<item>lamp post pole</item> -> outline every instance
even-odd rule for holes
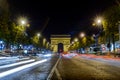
[[[95,36],[94,34],[95,44],[96,50],[94,51],[98,52],[99,51],[98,48],[99,50],[98,43],[98,39],[103,30],[102,21],[100,18],[96,20],[96,25],[99,26],[100,29],[99,34],[98,32]]]
[[[81,32],[79,35],[79,37],[83,39],[86,35],[84,32]],[[83,52],[82,49],[84,49],[84,48],[82,45],[81,52],[82,53]],[[82,44],[83,45],[83,41]],[[80,45],[80,44],[79,43],[79,45]]]
[[[97,21],[97,25],[98,25],[100,30],[98,34],[96,35],[97,41],[97,47],[98,45],[98,38],[102,32],[103,30],[102,22],[101,19],[98,19]]]

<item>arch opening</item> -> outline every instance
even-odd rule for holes
[[[63,48],[63,43],[59,43],[58,46],[58,53],[62,53],[64,51]]]

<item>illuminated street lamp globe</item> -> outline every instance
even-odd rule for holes
[[[99,25],[101,23],[101,19],[98,19],[97,22]]]
[[[85,33],[81,33],[80,36],[81,38],[85,36]]]
[[[71,43],[74,44],[74,42]]]
[[[41,35],[42,34],[38,33],[37,36],[40,37]]]
[[[98,25],[100,25],[102,22],[102,18],[101,17],[97,17],[95,20],[95,24]]]
[[[24,26],[22,25],[27,26],[28,22],[27,18],[23,17],[18,17],[18,24]]]
[[[24,25],[26,24],[26,21],[25,20],[21,20],[21,24]]]
[[[75,38],[74,41],[77,42],[78,40],[78,38]]]

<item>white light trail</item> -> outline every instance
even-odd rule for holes
[[[45,59],[40,61],[39,61],[29,64],[15,68],[4,72],[0,73],[0,78],[2,78],[9,75],[22,70],[25,69],[32,67],[39,64],[47,61],[47,59]]]
[[[4,60],[2,59],[7,60],[11,60],[22,59],[30,59],[26,57],[27,58],[23,58],[15,57],[0,57],[0,60]]]
[[[0,59],[17,59],[19,57],[0,57]]]
[[[0,57],[0,59],[5,59],[7,57]]]
[[[9,58],[7,59],[1,59],[0,61],[0,65],[3,64],[13,62],[15,62],[19,60],[19,61],[22,60],[31,59],[29,58],[15,58],[17,59],[13,58]]]
[[[22,64],[29,63],[35,61],[34,59],[30,59],[32,60],[23,61],[16,63],[6,65],[2,66],[0,66],[0,69],[5,68],[6,68],[19,65]]]
[[[29,59],[31,58],[21,58],[18,60],[24,60]]]
[[[48,57],[52,56],[52,54],[46,54],[43,56]]]

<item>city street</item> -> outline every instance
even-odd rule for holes
[[[76,1],[53,1],[31,0],[0,0],[0,80],[120,80],[120,17],[120,0],[90,0],[84,1],[86,0]]]
[[[13,57],[9,58],[11,57],[8,58],[9,62],[10,63],[2,64],[1,62],[0,69],[0,80],[45,80],[47,77],[52,67],[55,63],[57,60],[57,56],[54,54],[50,55],[52,56],[47,56],[49,55],[45,56],[46,55],[40,56],[42,55],[38,56],[35,56],[18,59],[17,57],[11,58]],[[6,63],[7,61],[8,60],[4,57],[1,57],[0,61],[2,62],[4,62],[2,61],[6,59]]]
[[[70,58],[71,57],[65,57],[67,56],[62,57],[62,58],[58,66],[59,73],[60,73],[63,80],[119,80],[120,78],[120,73],[119,75],[120,69],[120,61],[101,58],[100,57],[98,58],[88,56],[82,55],[77,55],[79,56],[75,56]]]

